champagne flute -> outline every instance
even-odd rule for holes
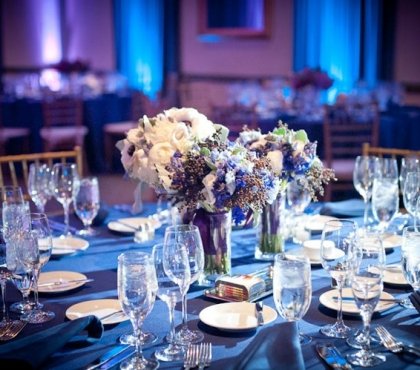
[[[365,367],[369,367],[379,365],[385,361],[385,356],[371,350],[370,341],[370,328],[371,318],[375,308],[379,301],[383,288],[383,271],[385,263],[385,252],[381,240],[375,235],[369,235],[367,234],[362,237],[360,242],[355,249],[355,262],[351,268],[351,285],[354,298],[363,320],[363,339],[361,342],[361,349],[355,353],[348,355],[348,359],[353,365]]]
[[[51,198],[51,168],[45,164],[36,163],[32,163],[29,168],[28,183],[28,191],[31,198],[40,213],[45,213],[45,205],[47,201]]]
[[[155,267],[150,255],[142,252],[125,252],[118,257],[118,295],[121,306],[124,312],[130,319],[136,338],[136,350],[134,355],[130,358],[122,363],[120,368],[125,370],[138,369],[155,369],[160,365],[155,359],[147,359],[143,356],[140,338],[141,334],[141,327],[145,319],[151,311],[154,305],[157,289],[157,284]]]
[[[156,271],[158,286],[157,296],[167,304],[169,312],[170,331],[167,337],[167,341],[169,342],[169,346],[155,352],[155,357],[162,361],[181,361],[184,357],[184,352],[183,347],[176,343],[175,338],[175,332],[174,311],[176,303],[182,299],[179,286],[169,278],[164,269],[164,248],[163,244],[158,244],[153,247],[152,255],[154,262]]]
[[[62,237],[71,236],[69,228],[69,207],[71,203],[73,198],[74,184],[77,180],[78,176],[75,164],[67,163],[56,163],[53,167],[53,189],[54,195],[58,202],[62,204],[64,212],[64,217],[65,227]]]
[[[100,207],[99,200],[99,192],[98,179],[95,177],[87,177],[75,182],[75,189],[73,195],[73,201],[76,214],[80,218],[85,228],[81,230],[77,234],[84,236],[92,236],[97,235],[97,231],[91,227],[92,222],[98,213]]]
[[[401,259],[402,271],[404,276],[407,281],[415,291],[420,289],[420,231],[414,226],[406,226],[403,230],[403,239],[401,249]],[[415,308],[407,296],[401,304],[405,307],[413,309]]]
[[[176,225],[170,226],[165,229],[164,241],[164,245],[181,244],[186,247],[190,271],[190,284],[191,284],[198,280],[202,275],[204,268],[204,252],[201,238],[198,227],[194,225],[187,225]],[[187,322],[187,295],[185,294],[182,301],[182,308],[183,324],[181,329],[177,334],[177,341],[183,344],[197,343],[204,339],[204,334],[197,330],[189,330]]]
[[[406,209],[409,213],[414,219],[414,225],[416,228],[417,220],[417,204],[420,197],[420,172],[408,172],[406,176],[404,183],[403,194],[403,202]]]
[[[351,335],[352,329],[344,324],[342,310],[342,290],[350,271],[351,264],[353,263],[355,242],[356,242],[357,227],[355,221],[340,219],[328,221],[324,226],[321,239],[321,258],[323,268],[330,273],[331,277],[336,280],[339,295],[337,315],[337,319],[335,323],[326,325],[321,328],[321,333],[329,337],[342,338],[346,338]]]
[[[375,166],[378,160],[378,157],[368,156],[356,156],[355,166],[353,172],[353,183],[355,187],[358,192],[362,197],[364,201],[364,215],[363,222],[364,228],[367,228],[368,222],[369,200],[371,199],[372,193],[373,181],[375,173]]]
[[[273,282],[273,295],[276,308],[280,315],[287,321],[296,321],[298,326],[298,322],[306,313],[310,305],[312,292],[311,281],[311,266],[308,258],[304,256],[287,256],[283,254],[277,254],[274,259]],[[304,334],[299,331],[300,344],[307,344],[311,342],[312,338]]]

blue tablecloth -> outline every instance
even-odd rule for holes
[[[117,298],[117,255],[128,250],[139,250],[150,252],[153,244],[162,240],[163,228],[158,229],[154,240],[141,244],[134,244],[132,235],[123,235],[109,231],[105,226],[99,227],[100,235],[90,240],[89,249],[57,259],[52,258],[42,271],[68,270],[81,272],[95,280],[74,291],[53,295],[41,295],[41,300],[47,308],[56,312],[56,318],[51,322],[41,325],[27,325],[20,337],[27,335],[64,322],[66,309],[73,304],[87,300],[107,298]],[[205,341],[213,342],[213,362],[209,369],[221,369],[229,365],[235,369],[239,356],[254,340],[259,332],[265,328],[270,328],[274,331],[285,330],[284,336],[289,335],[281,324],[285,321],[279,317],[273,322],[255,331],[234,333],[224,332],[206,326],[199,321],[198,315],[202,309],[217,302],[204,296],[202,287],[192,286],[188,295],[189,327],[202,330],[205,335]],[[313,337],[313,343],[301,347],[306,368],[315,369],[326,369],[325,365],[316,353],[314,343],[333,342],[345,354],[355,350],[347,346],[344,340],[327,338],[319,333],[320,326],[336,321],[336,313],[322,306],[319,301],[320,294],[330,289],[331,280],[327,272],[320,266],[313,266],[312,273],[313,294],[311,304],[308,312],[300,323],[300,329]],[[66,348],[58,352],[44,364],[43,369],[76,369],[83,368],[116,345],[120,335],[131,330],[129,321],[112,326],[106,327],[105,334],[99,343],[80,348]],[[383,324],[397,336],[419,344],[419,314],[414,310],[409,310],[397,305],[385,312],[374,315],[372,325]],[[258,261],[254,259],[254,249],[256,238],[255,229],[233,230],[232,237],[232,264],[234,273],[251,272],[269,265],[269,262]],[[158,335],[159,341],[152,347],[145,349],[145,356],[152,356],[154,351],[163,344],[163,340],[169,329],[167,308],[164,302],[157,300],[151,313],[146,320],[144,329]],[[414,369],[420,367],[420,360],[409,356],[392,354],[381,347],[388,361],[380,368],[395,369]],[[386,285],[384,290],[396,296],[406,295],[411,289]],[[110,207],[106,222],[129,215]],[[7,298],[8,304],[21,298],[15,288],[9,284]],[[357,316],[345,316],[345,322],[356,329],[361,326],[361,318]],[[387,254],[387,263],[399,262],[400,255],[398,247]],[[182,367],[181,363],[161,363],[160,368],[177,369]],[[154,204],[146,204],[144,215],[152,214],[155,208]],[[179,304],[176,309],[175,320],[178,325],[181,321],[181,309]],[[269,296],[264,299],[265,304],[274,308],[273,297]],[[72,218],[72,224],[77,227],[82,226],[78,220]],[[287,250],[297,247],[289,243]]]

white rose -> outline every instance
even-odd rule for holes
[[[267,158],[269,159],[274,172],[276,176],[280,176],[283,166],[283,155],[281,151],[279,150],[274,150],[276,151],[272,151],[267,154]]]
[[[202,192],[205,198],[205,200],[209,205],[213,205],[215,202],[215,197],[212,190],[213,190],[214,183],[216,179],[216,175],[212,172],[205,176],[202,181],[204,188]]]
[[[170,163],[170,161],[175,151],[173,147],[167,142],[163,143],[159,143],[153,146],[150,151],[149,154],[149,161],[148,166],[150,167],[154,167],[154,169],[156,165],[160,165],[164,166]]]
[[[158,181],[158,177],[154,166],[150,166],[148,159],[143,150],[138,150],[133,156],[133,163],[132,172],[135,177],[141,181],[145,182],[151,185],[155,185]]]
[[[192,144],[190,137],[191,136],[187,126],[184,123],[180,122],[181,123],[177,123],[175,128],[172,133],[171,141],[170,142],[173,147],[178,150],[182,153],[184,153],[190,149]]]
[[[247,130],[249,131],[244,131],[240,132],[239,136],[242,143],[246,144],[250,142],[258,141],[262,136],[262,134],[260,131],[256,130]]]
[[[144,118],[144,136],[148,144],[154,145],[158,143],[169,142],[172,136],[172,133],[175,127],[174,123],[171,122],[161,115],[157,117],[164,119],[157,119],[153,126],[146,116]]]
[[[138,143],[139,137],[143,136],[142,135],[142,133],[140,129],[138,128],[132,128],[134,129],[130,129],[127,133],[126,139],[130,142],[134,144]]]
[[[250,145],[250,148],[253,149],[257,149],[261,148],[265,146],[267,142],[265,138],[265,136],[261,136],[258,140]]]

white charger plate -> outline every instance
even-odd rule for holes
[[[258,326],[257,319],[255,315],[255,304],[248,302],[229,302],[227,303],[222,303],[210,306],[202,310],[199,315],[200,320],[207,325],[225,331],[243,331],[256,329]],[[277,312],[269,306],[264,305],[263,310],[264,324],[267,324],[273,321],[277,318]]]
[[[90,315],[94,315],[100,318],[121,310],[120,302],[116,299],[102,299],[96,300],[86,301],[73,305],[66,310],[66,317],[71,320],[73,320]],[[114,324],[122,322],[128,320],[128,317],[122,312],[111,316],[101,321],[104,325],[109,324]]]
[[[133,217],[129,218],[124,218],[118,219],[114,221],[110,221],[107,226],[111,230],[117,232],[123,233],[134,234],[136,230],[141,226],[147,224],[151,224],[155,229],[161,227],[160,223],[156,220],[151,218],[143,217]]]
[[[401,266],[394,266],[391,268],[385,268],[384,272],[383,281],[386,283],[394,285],[409,285],[409,284],[405,278],[402,271]]]
[[[306,223],[305,224],[305,229],[312,232],[322,232],[324,226],[328,221],[337,220],[339,220],[337,218],[329,216],[321,215],[316,215],[309,217]]]
[[[37,290],[41,293],[57,293],[69,291],[83,286],[87,282],[72,282],[66,283],[66,281],[74,280],[87,279],[87,276],[81,273],[69,271],[54,271],[48,272],[41,273],[39,277],[38,284],[41,285],[45,283],[49,283],[62,282],[62,284],[57,285],[39,286]]]
[[[332,289],[322,294],[319,299],[321,304],[325,305],[324,306],[333,310],[338,310],[338,301],[334,298],[338,296],[338,290]],[[356,304],[353,300],[349,301],[343,300],[342,309],[343,307],[343,313],[347,314],[358,315],[360,314],[360,311]],[[394,307],[398,303],[387,301],[379,301],[375,308],[374,312],[382,312]],[[353,296],[351,288],[343,288],[343,297],[348,297],[353,298]],[[380,298],[385,299],[393,299],[394,297],[390,294],[386,292],[382,292]]]
[[[53,246],[52,251],[52,256],[58,256],[71,254],[81,250],[85,250],[89,247],[89,243],[87,240],[71,236],[67,236],[65,237],[61,237],[53,238],[52,241]]]

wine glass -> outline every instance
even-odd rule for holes
[[[351,265],[354,257],[354,248],[357,235],[357,227],[355,221],[341,219],[337,219],[326,222],[322,231],[321,244],[321,251],[320,249],[322,264],[323,268],[330,273],[331,277],[336,281],[339,297],[338,303],[337,318],[336,322],[322,327],[320,332],[327,336],[339,338],[346,338],[352,333],[352,329],[344,324],[342,316],[342,289],[349,274]]]
[[[311,266],[308,258],[304,256],[287,256],[284,254],[277,254],[274,259],[273,282],[273,295],[276,308],[280,315],[287,321],[296,321],[298,326],[298,321],[305,315],[310,305],[312,292],[311,281]],[[312,338],[304,334],[299,331],[300,344],[307,344],[311,342]]]
[[[384,178],[398,182],[398,166],[396,158],[385,158],[381,157],[379,158],[378,158],[375,164],[375,178]]]
[[[414,226],[406,226],[403,230],[403,239],[401,249],[401,262],[403,274],[407,281],[415,291],[420,289],[420,231]],[[407,308],[415,308],[411,302],[408,297],[400,304]]]
[[[204,252],[201,238],[198,227],[194,225],[175,225],[165,228],[164,245],[183,244],[186,248],[188,257],[190,272],[190,285],[202,277],[204,266]],[[204,334],[197,330],[189,330],[187,322],[187,295],[185,294],[182,301],[182,310],[183,324],[181,329],[177,334],[177,341],[183,344],[197,343],[204,339]]]
[[[53,167],[53,191],[54,195],[58,202],[62,204],[64,212],[64,217],[65,227],[62,237],[71,236],[69,228],[69,207],[71,203],[73,198],[74,184],[77,181],[78,177],[76,166],[75,164],[67,163],[56,163]]]
[[[416,226],[417,220],[417,203],[420,196],[420,172],[408,172],[406,176],[404,183],[403,194],[403,202],[406,209],[409,213],[414,219],[414,226]]]
[[[354,298],[363,320],[363,340],[361,342],[361,349],[355,353],[347,355],[348,359],[353,365],[365,367],[375,366],[385,362],[385,356],[372,351],[370,344],[370,326],[371,318],[375,308],[379,301],[383,288],[383,271],[385,263],[385,252],[381,240],[375,235],[369,235],[367,234],[362,237],[360,242],[355,249],[355,262],[351,268],[351,285]]]
[[[407,174],[410,172],[420,172],[420,158],[414,157],[405,157],[401,159],[401,165],[399,181],[400,181],[400,188],[403,193],[404,190],[405,182]]]
[[[73,195],[73,202],[76,214],[82,221],[85,228],[77,232],[78,234],[84,236],[92,236],[97,235],[97,231],[92,228],[91,225],[93,220],[96,216],[100,208],[98,179],[95,177],[87,177],[75,182],[75,187]]]
[[[45,213],[45,204],[52,197],[51,190],[51,168],[45,164],[36,163],[32,163],[29,168],[28,181],[28,192],[40,213]]]
[[[375,173],[375,166],[378,160],[378,157],[368,156],[356,156],[355,166],[353,172],[353,183],[355,187],[358,192],[362,197],[364,201],[364,217],[363,222],[364,228],[367,228],[368,222],[369,200],[371,199],[372,193],[373,181]]]
[[[11,274],[7,267],[6,261],[7,245],[5,240],[3,236],[3,231],[1,223],[0,225],[0,285],[2,301],[2,320],[0,323],[0,328],[4,328],[10,321],[9,317],[5,298],[6,296],[6,286],[7,281],[11,279]]]
[[[398,183],[392,178],[375,178],[373,183],[372,198],[372,209],[375,220],[379,222],[378,228],[380,232],[385,232],[387,229],[389,224],[398,211],[399,203]]]
[[[154,305],[157,289],[156,271],[152,259],[150,255],[142,252],[125,252],[118,257],[118,295],[121,306],[124,312],[130,319],[136,338],[136,352],[132,357],[122,363],[120,368],[125,370],[132,369],[156,369],[160,364],[154,359],[147,359],[143,356],[140,338],[141,328],[144,320],[151,311]]]
[[[29,210],[28,204],[24,200],[22,190],[20,187],[10,186],[5,186],[0,189],[2,211],[3,231],[6,242],[11,242],[21,235],[23,224],[23,217]]]
[[[25,242],[22,247],[26,249],[21,254],[23,263],[32,269],[32,287],[34,294],[34,299],[33,310],[22,315],[21,319],[29,322],[30,323],[43,323],[52,320],[55,316],[54,312],[43,310],[43,305],[39,303],[38,290],[38,281],[40,272],[42,268],[50,259],[52,248],[52,239],[47,216],[42,213],[32,213],[27,215],[29,224],[27,232],[25,236]]]
[[[170,279],[165,272],[164,267],[164,248],[163,244],[158,244],[153,247],[152,255],[154,262],[156,271],[158,286],[157,296],[167,304],[169,312],[170,331],[167,337],[167,339],[169,346],[155,352],[155,357],[160,360],[165,361],[181,361],[184,357],[184,352],[183,347],[176,343],[175,338],[175,332],[174,311],[176,303],[181,300],[181,293],[178,284]]]

